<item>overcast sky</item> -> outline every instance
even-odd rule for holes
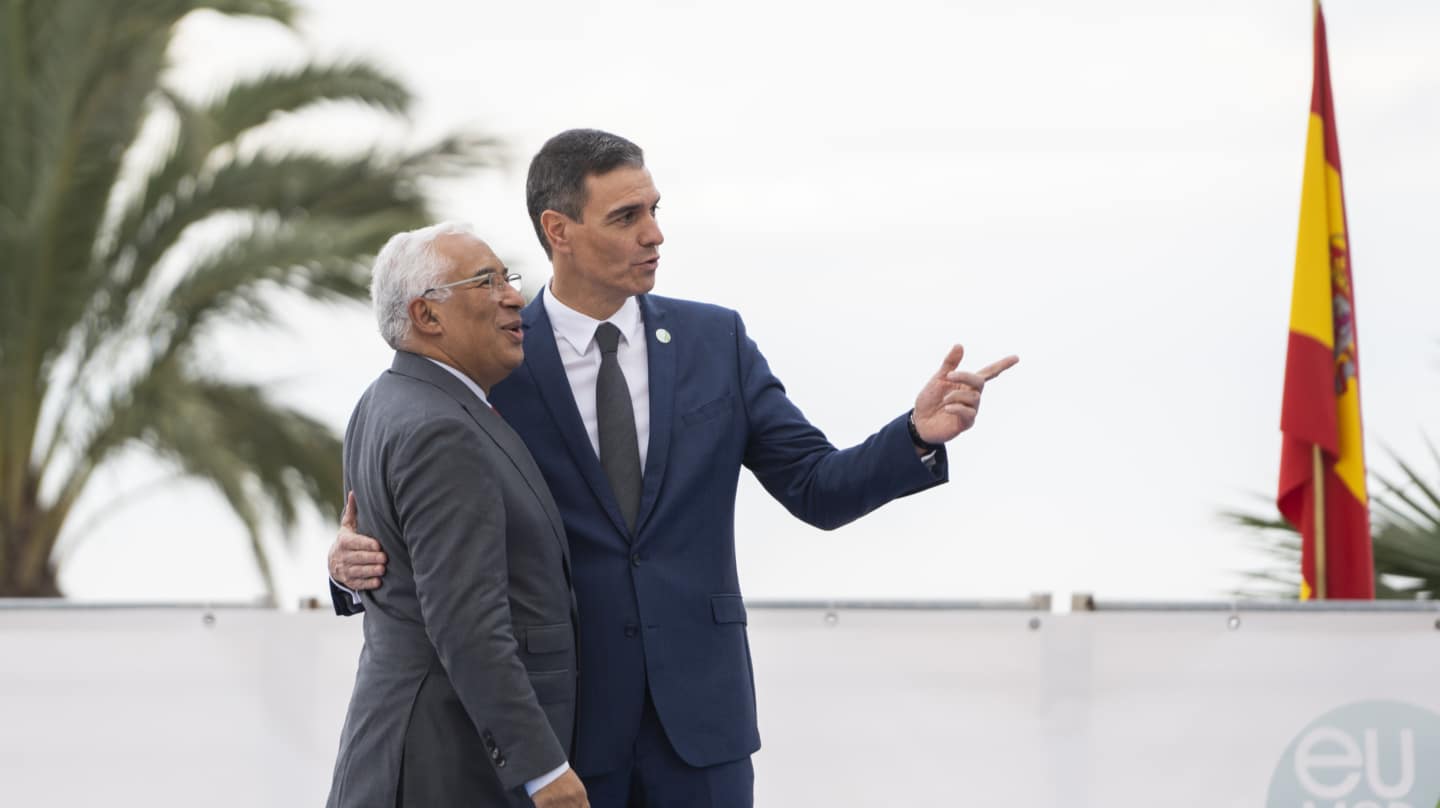
[[[184,81],[203,84],[255,53],[368,56],[409,80],[421,97],[413,139],[468,125],[506,140],[512,164],[443,190],[442,214],[471,222],[534,289],[549,273],[523,208],[523,169],[545,138],[567,127],[599,126],[639,142],[661,193],[665,242],[656,292],[733,306],[802,410],[838,444],[851,445],[906,409],[953,341],[966,345],[968,368],[1017,352],[1022,363],[988,388],[977,427],[951,444],[951,484],[894,504],[829,534],[798,523],[743,474],[736,526],[743,588],[748,597],[1014,598],[1038,591],[1171,600],[1222,597],[1262,561],[1253,538],[1216,517],[1223,508],[1265,507],[1276,485],[1280,397],[1311,76],[1310,0],[936,2],[836,3],[389,3],[334,0],[308,3],[304,46],[270,26],[201,19],[187,25],[176,52]],[[1440,5],[1430,0],[1332,0],[1325,5],[1350,225],[1367,452],[1373,470],[1393,470],[1385,446],[1436,473],[1420,435],[1440,436]],[[68,592],[90,599],[249,599],[261,590],[239,526],[203,484],[172,486],[110,513],[63,574]],[[293,329],[235,334],[220,349],[232,373],[273,383],[285,398],[342,427],[357,397],[390,358],[367,310],[295,306]],[[334,527],[312,519],[279,564],[285,599],[323,592],[324,554]],[[90,509],[154,471],[127,462],[88,499]]]

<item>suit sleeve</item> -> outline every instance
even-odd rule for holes
[[[505,507],[494,466],[499,453],[473,439],[473,427],[456,419],[430,418],[403,441],[393,456],[389,477],[402,536],[411,561],[417,596],[427,635],[465,709],[491,756],[488,761],[505,788],[515,788],[567,762],[565,753],[539,704],[519,655],[509,613]]]
[[[736,313],[735,325],[740,381],[748,430],[744,462],[771,495],[799,519],[827,531],[846,524],[893,500],[948,481],[948,459],[944,448],[938,450],[930,467],[917,456],[906,425],[908,411],[888,423],[857,446],[841,450],[832,445],[821,431],[810,423],[788,396]]]

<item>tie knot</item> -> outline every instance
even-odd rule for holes
[[[621,332],[613,323],[603,322],[596,328],[595,338],[600,347],[602,354],[611,353],[616,353]]]

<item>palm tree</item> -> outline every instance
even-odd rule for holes
[[[1391,456],[1402,473],[1399,479],[1371,474],[1379,489],[1371,493],[1372,541],[1376,577],[1375,590],[1377,599],[1408,599],[1440,596],[1440,483],[1428,479],[1416,468],[1391,452]],[[1270,569],[1244,573],[1254,583],[1241,594],[1298,597],[1300,580],[1300,537],[1291,524],[1276,516],[1231,512],[1224,515],[1234,522],[1259,531],[1265,550],[1277,563]],[[1440,480],[1440,452],[1427,440],[1426,445],[1437,468],[1436,480]]]
[[[196,9],[266,18],[290,27],[296,9],[285,0],[6,0],[0,50],[0,596],[56,596],[61,553],[85,538],[65,535],[73,507],[100,468],[138,446],[189,475],[213,483],[248,531],[263,580],[273,589],[261,528],[275,521],[289,530],[306,502],[335,519],[341,487],[338,438],[326,424],[277,403],[261,387],[208,374],[196,361],[197,347],[220,326],[265,319],[280,296],[291,293],[317,300],[353,300],[367,295],[368,259],[390,234],[431,221],[420,183],[430,177],[452,175],[486,163],[498,150],[491,140],[460,134],[424,147],[342,156],[267,143],[266,124],[283,115],[312,113],[321,102],[345,101],[402,116],[412,98],[401,82],[364,63],[308,64],[242,80],[210,99],[187,98],[166,80],[166,52],[179,20]]]

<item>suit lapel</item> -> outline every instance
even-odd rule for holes
[[[641,311],[648,354],[650,411],[649,418],[649,439],[640,506],[636,526],[637,535],[644,526],[657,501],[667,465],[672,427],[676,381],[677,350],[670,341],[673,335],[663,343],[656,338],[657,331],[670,328],[664,304],[644,294],[637,298]]]
[[[570,559],[562,521],[541,473],[519,435],[492,408],[481,401],[458,379],[426,358],[408,352],[398,351],[392,366],[393,371],[434,385],[451,397],[468,413],[479,428],[486,433],[520,474],[546,513],[551,525],[553,534],[561,547],[567,576],[569,575]]]
[[[599,460],[594,451],[578,409],[556,345],[553,328],[545,311],[542,291],[522,312],[526,352],[525,361],[542,399],[577,469],[618,531],[628,537],[629,531]]]

